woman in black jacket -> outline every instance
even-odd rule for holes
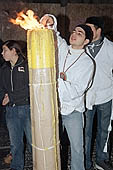
[[[9,133],[11,148],[12,158],[13,158],[10,166],[12,170],[23,170],[24,168],[24,153],[23,155],[24,148],[23,137],[25,131],[25,133],[30,150],[31,152],[31,145],[32,141],[31,134],[30,110],[29,91],[29,82],[28,65],[27,60],[22,53],[21,48],[18,42],[14,40],[9,40],[5,42],[4,41],[2,48],[3,49],[2,54],[5,61],[6,61],[2,67],[2,72],[0,88],[0,98],[2,101],[2,105],[6,105],[6,121]]]

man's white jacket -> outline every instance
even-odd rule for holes
[[[85,111],[84,96],[85,92],[88,87],[89,82],[91,82],[92,77],[94,69],[94,66],[92,61],[88,55],[84,52],[84,49],[77,50],[73,49],[72,48],[71,46],[67,45],[66,41],[63,39],[61,37],[57,31],[57,22],[56,18],[53,15],[49,14],[45,14],[51,16],[54,20],[54,25],[51,27],[50,25],[50,29],[53,29],[56,33],[57,37],[58,51],[58,65],[59,71],[58,69],[59,74],[58,83],[58,89],[60,102],[61,108],[61,114],[63,115],[67,115],[71,113],[75,110],[80,112],[84,112]],[[65,71],[69,66],[70,68],[66,71],[66,81],[60,78],[60,73]],[[70,66],[80,55],[80,58],[70,67]],[[65,63],[65,59],[66,59],[66,63]],[[67,56],[67,60],[66,57],[66,55]],[[65,69],[64,66],[64,64],[65,65]],[[80,54],[83,53],[82,55]]]
[[[110,41],[106,38],[104,38],[104,42],[100,50],[94,59],[95,59],[96,65],[96,71],[94,81],[92,86],[87,93],[86,101],[86,105],[88,109],[92,109],[93,104],[94,105],[101,104],[105,103],[109,101],[113,98],[113,80],[112,76],[113,62],[113,42]]]
[[[65,81],[59,77],[58,81],[59,85],[58,87],[59,95],[61,106],[61,114],[66,115],[71,113],[75,110],[80,112],[84,112],[85,111],[84,98],[84,94],[87,88],[88,88],[88,84],[91,80],[94,68],[93,62],[92,61],[88,55],[84,52],[84,49],[78,50],[72,49],[72,47],[67,45],[65,41],[59,46],[59,51],[58,56],[59,60],[59,75],[61,71],[62,73],[63,71],[64,65],[66,57],[66,55],[67,55],[67,59],[66,62],[64,72],[80,55],[80,58],[67,70],[66,75],[66,81]],[[69,54],[68,55],[67,54],[68,53],[68,49],[69,50]],[[82,55],[80,54],[83,53]]]

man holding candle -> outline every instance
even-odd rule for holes
[[[61,112],[63,123],[63,124],[66,128],[70,142],[71,148],[71,170],[84,170],[84,161],[83,140],[83,126],[84,122],[83,113],[85,110],[85,94],[89,87],[90,89],[91,82],[94,75],[94,71],[95,65],[91,57],[86,54],[85,47],[91,42],[93,37],[93,33],[90,27],[82,24],[75,27],[69,39],[70,45],[68,46],[65,40],[60,37],[56,27],[57,23],[56,19],[53,15],[47,14],[43,17],[42,16],[41,23],[42,23],[47,27],[54,30],[56,32],[58,45],[58,62],[59,68],[58,89]]]

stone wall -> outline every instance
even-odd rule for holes
[[[21,2],[7,1],[7,0],[3,2],[0,2],[0,39],[2,39],[4,41],[9,39],[13,39],[25,41],[26,39],[26,31],[18,26],[14,25],[11,23],[9,21],[10,18],[16,18],[16,13],[21,11],[30,9],[34,11],[36,15],[40,17],[44,15],[45,13],[49,13],[53,14],[57,17],[58,21],[58,30],[62,33],[60,34],[68,40],[69,34],[77,24],[79,24],[85,21],[85,18],[89,16],[105,16],[105,23],[106,21],[105,28],[105,32],[106,32],[112,36],[113,26],[113,5],[111,4],[103,4],[98,5],[94,4],[73,4],[75,3],[69,4],[65,7],[61,7],[61,5],[60,4],[36,3],[25,3]]]

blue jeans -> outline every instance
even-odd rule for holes
[[[71,170],[84,170],[84,159],[83,142],[83,113],[77,112],[79,111],[75,111],[70,114],[68,115],[62,115],[62,120],[65,127],[67,131],[68,136],[70,141],[71,149]]]
[[[103,152],[107,138],[108,134],[108,127],[110,122],[111,112],[112,105],[112,101],[111,100],[108,102],[103,104],[95,105],[93,108],[93,110],[89,110],[85,113],[86,117],[85,135],[85,152],[86,160],[85,158],[86,169],[88,169],[90,168],[92,164],[91,157],[91,149],[92,131],[93,121],[95,113],[97,113],[97,124],[96,147],[96,162],[102,161],[105,160],[109,160],[109,153],[107,152]]]
[[[11,151],[13,158],[12,162],[11,163],[10,167],[16,170],[23,170],[24,168],[24,141],[23,143],[24,131],[26,136],[27,142],[29,145],[30,152],[32,150],[31,143],[32,143],[31,130],[30,112],[30,106],[28,105],[24,105],[22,106],[13,106],[15,107],[7,106],[6,109],[6,121],[9,133],[10,143],[11,147]]]

